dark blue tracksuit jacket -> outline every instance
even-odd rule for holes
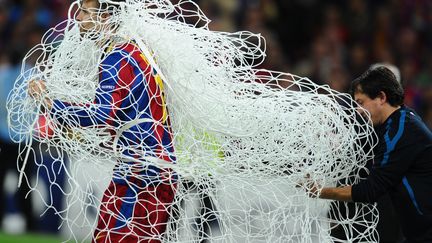
[[[403,106],[396,111],[381,125],[375,128],[379,139],[378,145],[374,149],[375,155],[374,164],[367,179],[360,182],[352,187],[352,198],[354,202],[363,202],[370,203],[374,202],[382,195],[388,192],[391,198],[400,221],[403,233],[408,242],[432,242],[432,133],[413,110]]]

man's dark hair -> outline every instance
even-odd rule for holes
[[[373,99],[379,96],[381,92],[385,92],[389,104],[395,107],[403,104],[404,100],[404,91],[401,85],[397,80],[395,76],[388,68],[384,67],[379,67],[368,70],[359,77],[352,82],[351,87],[351,94],[354,95],[354,93],[359,92],[363,93],[369,97],[369,98]]]

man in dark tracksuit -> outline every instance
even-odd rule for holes
[[[319,194],[319,198],[346,201],[373,203],[383,195],[389,193],[402,227],[402,230],[407,242],[432,242],[432,134],[415,112],[403,105],[404,90],[389,69],[382,67],[369,70],[353,82],[352,89],[355,99],[360,106],[369,112],[372,123],[379,138],[378,144],[374,149],[374,164],[367,178],[356,185],[334,188],[322,188]],[[311,195],[317,195],[319,190],[317,186],[311,189]]]

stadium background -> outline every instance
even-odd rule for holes
[[[211,20],[210,28],[214,30],[228,31],[245,30],[260,33],[266,38],[268,59],[263,64],[263,68],[288,72],[307,77],[319,84],[327,84],[338,91],[346,92],[351,81],[374,63],[381,62],[392,63],[400,69],[402,80],[406,93],[406,104],[415,109],[432,129],[432,1],[424,0],[198,0],[196,1]],[[7,94],[19,72],[22,58],[29,49],[38,43],[46,30],[67,17],[67,11],[70,1],[64,0],[0,0],[0,119],[6,119],[4,106]],[[20,215],[19,201],[20,197],[14,194],[16,184],[15,161],[7,161],[1,157],[1,164],[8,164],[9,169],[0,188],[7,196],[0,204],[6,212],[1,227],[0,242],[35,242],[38,238],[43,242],[59,242],[58,217],[49,211],[42,217],[38,217],[45,209],[36,202],[32,203],[35,217],[34,225],[25,230],[25,223]],[[2,146],[10,141],[3,137],[1,142]],[[20,236],[9,236],[16,233]],[[3,125],[1,133],[5,133]]]

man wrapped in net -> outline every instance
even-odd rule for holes
[[[111,17],[110,11],[118,6],[114,4],[102,4],[95,0],[83,0],[76,18],[79,24],[81,37],[91,39],[104,49],[99,68],[99,79],[95,98],[93,104],[72,104],[58,100],[45,100],[45,104],[54,119],[65,127],[106,127],[112,136],[117,138],[114,145],[112,140],[100,145],[119,150],[123,158],[115,165],[113,177],[102,198],[97,226],[93,238],[93,242],[159,242],[162,234],[165,230],[168,219],[168,209],[173,200],[176,188],[175,175],[168,169],[162,169],[143,162],[137,158],[149,157],[156,158],[169,163],[175,163],[174,151],[172,143],[172,136],[164,100],[163,87],[160,78],[133,41],[115,37],[115,31],[106,36],[106,29],[114,29],[118,26],[110,26],[107,20]],[[29,89],[30,95],[36,98],[41,97],[46,90],[44,81],[31,81]],[[135,151],[134,147],[144,142],[146,146],[145,154],[140,151]],[[121,133],[121,127],[129,123],[128,131]]]

